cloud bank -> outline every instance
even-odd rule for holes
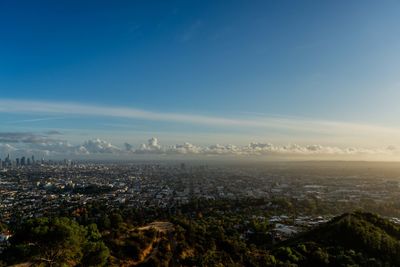
[[[284,157],[295,156],[310,158],[320,156],[335,158],[346,157],[361,158],[366,157],[370,158],[377,157],[387,160],[400,160],[400,151],[396,148],[383,145],[382,140],[388,144],[400,145],[400,128],[354,123],[317,120],[298,118],[283,118],[258,116],[233,118],[234,117],[207,116],[192,114],[156,112],[125,107],[111,107],[73,103],[29,101],[0,99],[0,114],[32,114],[51,116],[42,119],[60,118],[69,115],[80,115],[78,117],[124,118],[131,119],[166,122],[174,126],[186,124],[188,125],[207,126],[211,129],[217,129],[224,141],[226,135],[239,133],[238,138],[231,143],[241,142],[244,138],[252,140],[245,136],[274,135],[273,139],[280,144],[265,142],[254,142],[247,145],[224,144],[200,145],[178,140],[176,145],[162,145],[157,138],[151,138],[148,142],[138,146],[128,143],[115,145],[100,139],[91,139],[78,144],[71,144],[60,131],[46,131],[42,133],[20,132],[0,132],[0,156],[11,152],[15,154],[31,153],[49,156],[86,156],[99,155],[129,157],[142,155],[155,156],[198,156],[269,157],[280,156]],[[282,144],[289,140],[293,140],[293,136],[303,144]],[[85,125],[86,129],[90,130],[92,120],[88,119]],[[106,139],[114,133],[112,128],[107,134]]]
[[[368,156],[392,158],[394,159],[400,155],[400,151],[395,147],[377,148],[373,149],[349,147],[343,148],[331,146],[314,145],[299,145],[295,144],[279,145],[275,145],[271,143],[258,143],[254,142],[247,145],[241,146],[230,144],[223,145],[219,144],[204,146],[200,146],[185,142],[174,145],[162,145],[157,138],[153,137],[136,148],[133,144],[126,143],[122,146],[118,146],[106,141],[99,139],[92,139],[85,141],[79,145],[74,145],[64,140],[59,140],[51,138],[47,135],[43,135],[31,133],[0,133],[1,140],[0,141],[0,157],[10,153],[15,155],[32,154],[39,156],[70,157],[88,157],[101,155],[107,157],[123,157],[127,159],[142,155],[153,156],[184,156],[189,155],[195,157],[199,157],[203,156],[210,157],[222,156],[242,158],[240,157],[286,157],[291,156],[296,157],[307,158],[315,156],[322,157],[343,157],[352,156],[357,157]]]

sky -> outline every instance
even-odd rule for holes
[[[400,155],[400,37],[400,1],[233,1],[16,1],[0,1],[0,113],[0,159],[7,153],[35,153],[49,156],[116,155],[132,157],[138,154],[192,155],[288,156],[369,159],[400,160]]]

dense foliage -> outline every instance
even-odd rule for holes
[[[268,203],[263,200],[249,200],[238,201],[194,201],[174,211],[157,209],[135,210],[124,207],[108,209],[100,204],[90,205],[75,210],[69,213],[61,210],[59,215],[26,220],[9,227],[13,235],[6,250],[0,254],[0,265],[27,262],[42,266],[278,266],[400,266],[400,227],[388,220],[373,214],[360,212],[347,213],[334,218],[329,222],[284,241],[278,242],[274,238],[273,232],[274,224],[267,218],[280,212],[287,212],[293,209],[293,203],[286,200],[276,200]],[[151,224],[155,221],[162,221],[157,224]],[[7,225],[2,225],[3,231]]]
[[[299,266],[400,266],[400,226],[378,216],[368,213],[355,212],[357,213],[345,214],[335,218],[332,221],[302,235],[287,241],[272,250],[275,256],[276,254],[278,260],[293,263]]]
[[[85,266],[101,266],[105,264],[110,252],[101,239],[102,237],[94,223],[85,227],[80,225],[73,220],[64,217],[48,218],[47,217],[28,220],[20,225],[16,230],[10,241],[11,245],[2,255],[5,261],[10,263],[15,262],[28,261],[37,265],[58,266],[73,266],[81,264]]]

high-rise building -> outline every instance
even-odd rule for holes
[[[10,156],[9,154],[8,154],[5,160],[5,166],[9,167],[7,166],[11,165]]]
[[[26,164],[26,159],[24,155],[23,157],[21,157],[20,161],[20,165],[23,166]]]

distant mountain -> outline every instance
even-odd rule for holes
[[[400,226],[388,220],[373,214],[367,213],[355,212],[337,217],[313,230],[277,245],[272,251],[277,260],[289,264],[295,264],[287,266],[400,266]]]

